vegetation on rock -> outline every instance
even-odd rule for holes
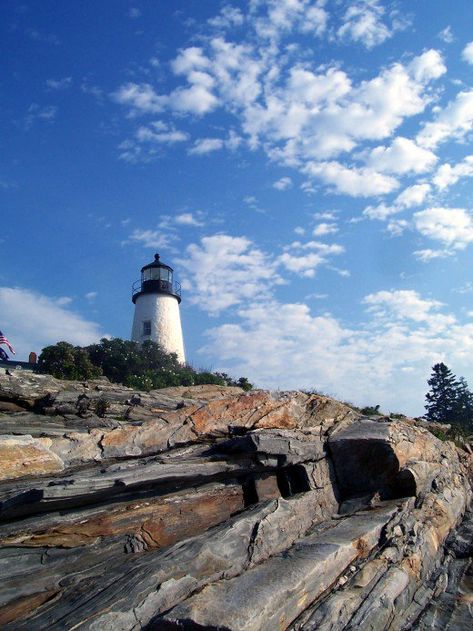
[[[167,353],[155,342],[147,341],[140,345],[134,342],[118,338],[110,339],[103,338],[99,343],[84,347],[74,346],[65,341],[43,348],[38,360],[38,368],[41,373],[52,374],[55,378],[74,380],[84,380],[96,378],[103,375],[115,383],[122,383],[127,386],[146,391],[154,389],[177,386],[207,385],[238,386],[247,391],[252,389],[252,385],[245,376],[235,379],[224,373],[197,370],[188,364],[184,365],[180,364],[176,355]]]

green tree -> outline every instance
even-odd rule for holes
[[[92,363],[86,350],[80,347],[75,347],[71,344],[65,341],[61,341],[55,345],[48,346],[43,349],[38,359],[38,372],[50,374],[59,379],[64,379],[85,380],[95,378],[102,374],[100,368],[96,366]]]
[[[464,377],[459,377],[458,384],[456,407],[453,422],[466,429],[471,430],[473,429],[473,394],[469,389],[468,385]]]
[[[428,382],[430,390],[426,395],[426,410],[425,419],[442,423],[449,423],[456,422],[456,417],[458,413],[458,401],[460,393],[460,383],[450,369],[443,363],[436,363],[432,369],[432,374]]]

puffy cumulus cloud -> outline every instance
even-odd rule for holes
[[[431,170],[437,161],[437,156],[429,150],[418,146],[415,142],[407,138],[402,137],[398,137],[394,139],[389,147],[381,146],[374,148],[368,156],[367,165],[377,171],[399,174],[403,174],[411,172],[416,173],[423,173]]]
[[[369,168],[350,168],[345,166],[338,162],[332,161],[330,162],[311,163],[306,167],[305,172],[310,175],[314,176],[333,188],[337,193],[349,195],[355,197],[367,197],[375,195],[383,195],[391,192],[395,190],[399,187],[399,182],[393,177],[379,173]]]
[[[462,52],[462,56],[463,60],[470,64],[473,64],[473,41],[468,43],[465,47]]]
[[[177,88],[169,94],[165,95],[157,94],[149,83],[143,83],[139,84],[131,82],[123,85],[111,95],[112,99],[122,105],[129,107],[133,115],[160,113],[167,108],[179,112],[202,115],[211,111],[217,106],[218,102],[211,89],[214,83],[213,77],[204,72],[192,71],[186,76],[190,86]]]
[[[438,309],[442,306],[442,302],[422,298],[415,290],[404,290],[388,291],[384,290],[366,296],[363,301],[368,306],[368,310],[376,315],[377,320],[381,319],[391,322],[394,320],[402,321],[407,320],[411,320],[415,322],[427,322],[432,328],[441,330],[455,322],[454,316],[438,313]]]
[[[432,100],[431,84],[446,71],[441,54],[435,50],[428,50],[404,62],[391,63],[362,80],[355,80],[335,63],[317,66],[307,60],[291,37],[302,31],[315,38],[326,29],[327,13],[323,1],[301,0],[277,0],[266,2],[252,0],[247,13],[229,7],[216,24],[220,30],[202,39],[202,44],[181,49],[171,64],[178,85],[166,94],[157,93],[150,83],[126,83],[111,96],[127,108],[131,115],[163,112],[204,116],[217,110],[227,112],[240,127],[234,133],[234,142],[213,138],[209,147],[230,149],[243,141],[252,149],[262,149],[271,160],[307,173],[307,166],[318,162],[316,177],[345,194],[366,195],[384,194],[395,189],[398,184],[376,168],[350,176],[350,167],[335,160],[367,141],[379,141],[391,137],[406,118],[420,114]],[[375,148],[372,158],[374,165],[377,158],[387,171],[403,173],[425,171],[436,160],[426,147],[421,148],[405,138],[399,138],[389,147]],[[361,7],[369,14],[380,16],[383,12],[378,2],[371,1],[353,3],[349,9],[351,29],[362,17]],[[205,137],[190,150],[198,154]],[[360,191],[369,180],[373,182],[365,194]],[[246,25],[244,33],[236,27],[244,21]],[[279,40],[283,35],[288,42],[283,47]],[[262,37],[272,40],[263,47]],[[313,189],[313,182],[308,182],[306,191]]]
[[[469,359],[473,350],[473,323],[460,324],[451,314],[443,312],[443,307],[438,301],[424,298],[415,292],[406,290],[389,290],[371,294],[364,299],[368,312],[363,323],[356,327],[349,327],[329,314],[313,314],[306,304],[285,304],[273,300],[241,309],[235,322],[212,328],[207,332],[208,341],[202,351],[206,355],[219,358],[219,369],[246,375],[259,385],[271,388],[316,388],[361,405],[380,403],[384,410],[418,414],[423,413],[423,398],[431,365],[439,361],[453,363],[461,373],[467,376],[470,370]]]
[[[319,38],[325,31],[327,26],[328,14],[324,8],[325,0],[269,0],[262,2],[258,0],[252,0],[250,4],[250,16],[256,32],[259,37],[275,41],[292,30],[304,33],[310,33]]]
[[[276,270],[276,265],[273,259],[264,253],[245,237],[235,237],[222,234],[202,238],[200,244],[192,244],[187,248],[185,257],[177,261],[185,274],[183,287],[189,290],[190,301],[211,314],[217,314],[223,310],[249,300],[259,300],[268,295],[272,286],[281,282]]]
[[[351,4],[346,11],[343,19],[343,23],[337,31],[338,36],[342,39],[349,40],[360,43],[369,49],[380,44],[393,35],[393,32],[383,21],[385,11],[383,7],[379,4],[378,0],[360,0]]]
[[[412,185],[403,190],[394,200],[391,204],[382,203],[375,206],[371,205],[365,208],[362,215],[370,219],[375,219],[384,221],[393,215],[411,207],[418,206],[424,202],[431,189],[430,185],[426,183]],[[408,225],[401,220],[393,222],[388,226],[388,230],[393,234],[399,235]],[[400,227],[402,227],[402,231],[398,232]]]
[[[183,225],[200,227],[204,225],[203,222],[196,218],[192,213],[187,212],[179,214],[175,217],[175,223],[179,225]]]
[[[278,180],[273,183],[273,188],[274,188],[281,191],[287,190],[291,188],[293,183],[291,178],[287,176],[284,176]]]
[[[303,277],[314,278],[318,267],[329,265],[330,258],[341,254],[345,251],[344,247],[339,244],[329,244],[316,240],[312,240],[305,243],[296,241],[285,247],[285,252],[277,258],[277,262],[289,271]],[[342,275],[345,275],[345,271],[343,271]],[[328,234],[328,231],[323,234]],[[340,272],[339,270],[334,270]]]
[[[313,231],[313,236],[323,236],[336,233],[338,230],[336,223],[322,222],[315,227]]]
[[[235,26],[240,26],[244,24],[245,20],[245,16],[239,8],[234,7],[227,5],[221,9],[220,14],[208,20],[208,24],[218,29],[223,29]]]
[[[112,99],[118,103],[129,107],[135,114],[142,113],[158,113],[162,111],[166,102],[166,97],[162,95],[158,95],[150,84],[146,83],[138,84],[130,82],[121,86],[118,90],[111,94]]]
[[[326,258],[317,252],[313,252],[304,254],[297,255],[286,252],[279,257],[279,261],[287,270],[304,277],[313,278],[316,272],[316,268],[326,262]]]
[[[462,208],[455,208],[433,207],[414,214],[414,221],[416,229],[423,235],[432,239],[442,242],[445,246],[458,250],[466,249],[464,248],[473,241],[473,222],[471,214],[466,210]]]
[[[64,340],[76,345],[86,345],[97,341],[106,335],[98,324],[67,308],[69,302],[62,299],[55,299],[27,289],[11,287],[0,287],[0,311],[2,315],[2,329],[12,343],[19,359],[27,357],[30,351],[38,352],[45,346]]]
[[[425,200],[431,190],[429,183],[421,183],[412,185],[403,190],[396,198],[394,202],[395,206],[403,209],[421,205]]]
[[[330,68],[320,71],[294,66],[289,69],[286,82],[275,86],[264,100],[259,99],[242,110],[243,129],[255,147],[262,140],[270,157],[296,167],[303,167],[308,161],[335,156],[353,150],[361,141],[382,139],[390,136],[406,117],[410,117],[423,111],[430,99],[426,86],[440,71],[437,54],[432,58],[429,50],[405,65],[398,63],[384,69],[375,77],[355,85],[345,72],[337,68]]]
[[[444,109],[440,109],[437,113],[434,120],[425,123],[423,127],[417,136],[417,141],[421,146],[432,149],[436,147],[450,138],[457,140],[462,140],[473,128],[473,90],[459,92],[454,100],[450,101]]]
[[[383,221],[387,219],[391,216],[403,210],[398,206],[381,203],[377,205],[370,205],[366,207],[363,211],[363,215],[369,219],[379,220]]]
[[[447,163],[441,165],[436,172],[432,179],[433,184],[440,190],[444,190],[458,182],[460,178],[473,176],[473,155],[465,156],[464,160],[453,166]]]

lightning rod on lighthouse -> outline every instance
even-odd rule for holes
[[[152,263],[144,266],[141,270],[141,278],[132,285],[132,300],[135,306],[135,310],[132,331],[132,340],[140,344],[147,340],[156,341],[167,353],[176,353],[179,362],[185,363],[185,355],[179,307],[181,300],[181,288],[179,283],[173,279],[173,269],[160,261],[160,255],[156,254]]]

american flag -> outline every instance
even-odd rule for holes
[[[12,354],[15,354],[15,352],[8,339],[4,336],[2,332],[0,330],[0,345],[6,345]]]

